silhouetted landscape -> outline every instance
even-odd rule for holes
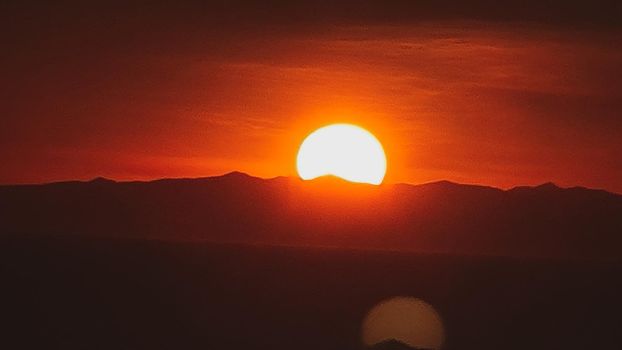
[[[442,182],[420,185],[385,185],[378,187],[345,183],[331,177],[308,182],[288,178],[262,179],[234,173],[212,178],[119,183],[108,180],[0,187],[1,232],[0,267],[3,278],[1,297],[5,324],[3,342],[8,348],[119,349],[245,349],[360,349],[360,324],[367,311],[379,301],[397,295],[421,297],[437,309],[447,329],[446,349],[564,349],[609,348],[622,342],[618,328],[622,310],[619,254],[622,200],[618,194],[580,188],[561,189],[551,184],[507,190]],[[377,348],[405,348],[404,344],[382,343]]]
[[[302,0],[48,1],[4,0],[0,2],[0,332],[0,350],[620,350],[622,344],[622,1],[514,0]]]
[[[235,172],[223,176],[197,179],[173,179],[148,182],[116,182],[100,178],[89,182],[66,182],[41,185],[0,186],[0,232],[5,236],[62,236],[154,239],[173,241],[196,241],[254,243],[277,245],[302,245],[401,250],[471,255],[616,260],[622,255],[622,196],[604,191],[581,188],[560,188],[551,183],[533,187],[517,187],[506,191],[490,187],[458,184],[444,181],[420,185],[397,184],[378,187],[351,183],[335,178],[327,177],[308,182],[293,178],[262,179]]]

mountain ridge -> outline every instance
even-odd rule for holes
[[[316,182],[328,178],[333,178],[340,182],[347,184],[353,184],[373,187],[377,187],[377,185],[366,184],[362,183],[353,183],[334,176],[328,175],[323,176],[310,180],[303,180],[293,176],[280,176],[264,178],[252,175],[239,171],[233,171],[219,175],[194,177],[163,178],[144,180],[117,180],[101,176],[85,180],[67,180],[37,183],[11,184],[0,184],[0,188],[7,187],[42,186],[64,184],[73,184],[106,183],[111,184],[116,183],[120,184],[127,183],[152,183],[182,181],[186,182],[193,181],[201,181],[217,179],[246,179],[272,181],[297,181]],[[449,180],[438,180],[434,181],[419,183],[408,183],[404,182],[388,183],[382,183],[379,187],[396,186],[416,187],[427,186],[449,186],[492,189],[504,192],[518,191],[524,189],[549,189],[572,190],[585,190],[589,191],[602,192],[617,196],[622,196],[622,194],[604,189],[579,186],[562,187],[551,181],[535,185],[518,185],[505,189],[489,185],[473,183],[462,183]]]
[[[387,184],[379,186],[351,183],[331,177],[308,181],[285,177],[262,179],[238,172],[220,176],[190,179],[168,179],[121,182],[105,179],[82,182],[65,182],[37,185],[0,186],[0,236],[76,236],[237,242],[312,246],[327,246],[419,251],[457,254],[594,259],[618,259],[622,254],[622,196],[604,191],[579,188],[562,188],[548,184],[532,187],[523,186],[505,190],[479,185],[467,185],[441,181],[418,185],[402,184]]]

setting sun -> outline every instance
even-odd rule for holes
[[[334,124],[318,129],[305,138],[299,149],[297,157],[297,170],[300,177],[305,180],[309,180],[326,175],[332,175],[353,182],[374,184],[378,185],[382,183],[386,170],[386,157],[382,146],[375,136],[363,128],[349,124]]]

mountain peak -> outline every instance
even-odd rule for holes
[[[521,185],[523,186],[517,186],[510,189],[509,192],[542,192],[542,191],[546,192],[550,192],[564,189],[551,182],[546,182],[539,185],[533,186]]]
[[[550,190],[559,189],[561,188],[554,183],[552,182],[547,182],[540,185],[534,187],[534,188],[539,189],[543,189]]]
[[[242,180],[249,179],[260,179],[257,177],[255,177],[243,172],[237,171],[232,171],[230,172],[219,176],[215,176],[212,178],[229,179],[238,179]]]
[[[87,182],[94,184],[107,184],[116,183],[116,181],[103,177],[97,177]]]
[[[441,186],[443,187],[448,186],[459,186],[463,185],[461,184],[447,180],[439,180],[437,181],[429,182],[424,184],[424,185]]]
[[[253,177],[248,174],[240,171],[232,171],[223,175],[221,176],[224,177]]]
[[[346,180],[337,176],[331,175],[324,175],[313,179],[307,180],[305,180],[306,182],[311,183],[335,183],[344,184],[361,185],[365,186],[370,184],[354,182]]]

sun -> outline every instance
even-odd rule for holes
[[[386,172],[386,157],[382,145],[375,136],[368,131],[358,126],[350,124],[332,124],[316,130],[306,137],[300,146],[297,157],[297,170],[300,177],[305,180],[309,180],[326,175],[332,175],[353,182],[378,185],[382,183]]]

